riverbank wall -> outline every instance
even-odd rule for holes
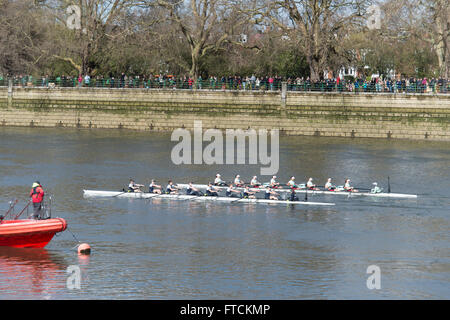
[[[203,129],[213,128],[222,129],[279,129],[281,135],[299,135],[358,138],[359,137],[450,141],[450,95],[390,93],[336,93],[277,91],[231,91],[147,89],[63,88],[36,88],[2,87],[0,91],[0,126],[100,128],[110,128],[152,131],[171,131],[177,128],[193,129],[194,120],[201,120]]]

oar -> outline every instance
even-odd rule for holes
[[[128,193],[128,189],[127,191],[125,191],[114,196],[113,197],[113,198],[119,196],[123,194]],[[124,190],[126,189],[121,189]]]
[[[149,200],[160,197],[161,196],[168,194],[166,193],[161,192],[161,194],[158,194],[154,196],[148,198],[148,200]]]
[[[356,187],[352,187],[357,190],[370,191],[371,189],[372,188],[368,188]]]
[[[201,194],[200,195],[192,197],[193,198],[189,198],[181,200],[181,201],[192,200],[196,199],[200,197],[203,197],[204,195],[201,191],[197,191]]]
[[[199,196],[195,196],[191,198],[185,199],[180,200],[182,201],[187,201],[194,200],[200,198],[201,198],[205,195],[201,195]]]
[[[238,202],[240,200],[245,199],[243,197],[243,193],[241,192],[240,194],[241,198],[239,198],[236,200],[231,201],[230,203]]]
[[[391,191],[390,184],[390,179],[388,175],[388,193],[392,192]]]
[[[315,187],[324,189],[324,191],[330,191],[324,186],[317,186]],[[333,187],[338,188],[336,186]]]
[[[370,191],[371,189],[372,188],[367,188],[363,187],[353,186],[353,189],[356,190]],[[344,191],[344,192],[348,190],[343,189],[342,191]],[[350,193],[353,191],[347,191]]]

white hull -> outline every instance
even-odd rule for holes
[[[307,193],[313,195],[333,195],[356,196],[382,197],[389,198],[417,198],[417,195],[410,194],[390,193],[382,193],[358,192],[336,191],[309,190],[303,189],[297,189],[295,193]],[[206,189],[207,185],[199,184],[193,184],[192,186],[199,189]],[[288,189],[272,189],[275,191],[280,193],[283,192],[292,192]],[[177,186],[184,189],[188,187],[188,184],[178,184]],[[263,192],[265,188],[261,187],[262,188],[251,188],[252,191],[259,190]],[[215,186],[223,191],[228,187],[221,187]],[[242,190],[245,188],[235,188],[238,190]]]
[[[214,201],[230,203],[255,203],[278,204],[312,205],[327,206],[332,206],[336,204],[332,203],[313,202],[295,201],[276,200],[260,199],[244,199],[228,197],[215,197],[201,196],[165,194],[138,193],[126,192],[109,191],[89,190],[83,190],[85,197],[99,197],[128,198],[149,199],[153,198],[162,199],[183,200],[194,201]]]

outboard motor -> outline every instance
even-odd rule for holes
[[[43,220],[50,219],[51,217],[51,196],[50,196],[48,201],[44,201],[44,202],[42,205],[41,213],[39,219]]]

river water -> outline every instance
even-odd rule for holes
[[[226,180],[238,173],[247,182],[253,174],[259,175],[259,165],[174,165],[171,161],[171,149],[177,143],[169,141],[171,135],[114,130],[90,130],[19,128],[3,128],[0,133],[0,212],[5,212],[14,198],[20,199],[15,214],[25,205],[32,182],[39,179],[53,203],[52,215],[66,218],[70,230],[57,235],[45,249],[22,249],[0,248],[0,299],[443,299],[450,299],[450,143],[444,142],[308,137],[280,137],[280,169],[277,175],[279,181],[285,182],[294,174],[300,183],[311,176],[321,185],[331,176],[338,185],[348,176],[355,186],[369,187],[374,180],[386,189],[389,175],[392,192],[419,194],[418,199],[386,199],[337,196],[309,196],[310,201],[334,202],[336,206],[326,207],[249,204],[225,204],[187,201],[83,198],[83,189],[121,190],[132,176],[138,183],[148,184],[152,177],[165,184],[169,178],[179,183],[193,181],[206,184],[219,171]],[[372,265],[379,266],[381,289],[369,290],[367,286],[367,268]],[[68,289],[68,266],[80,267],[81,274],[80,289]],[[77,256],[75,238],[92,246],[91,256]],[[258,177],[267,182],[270,177]]]

